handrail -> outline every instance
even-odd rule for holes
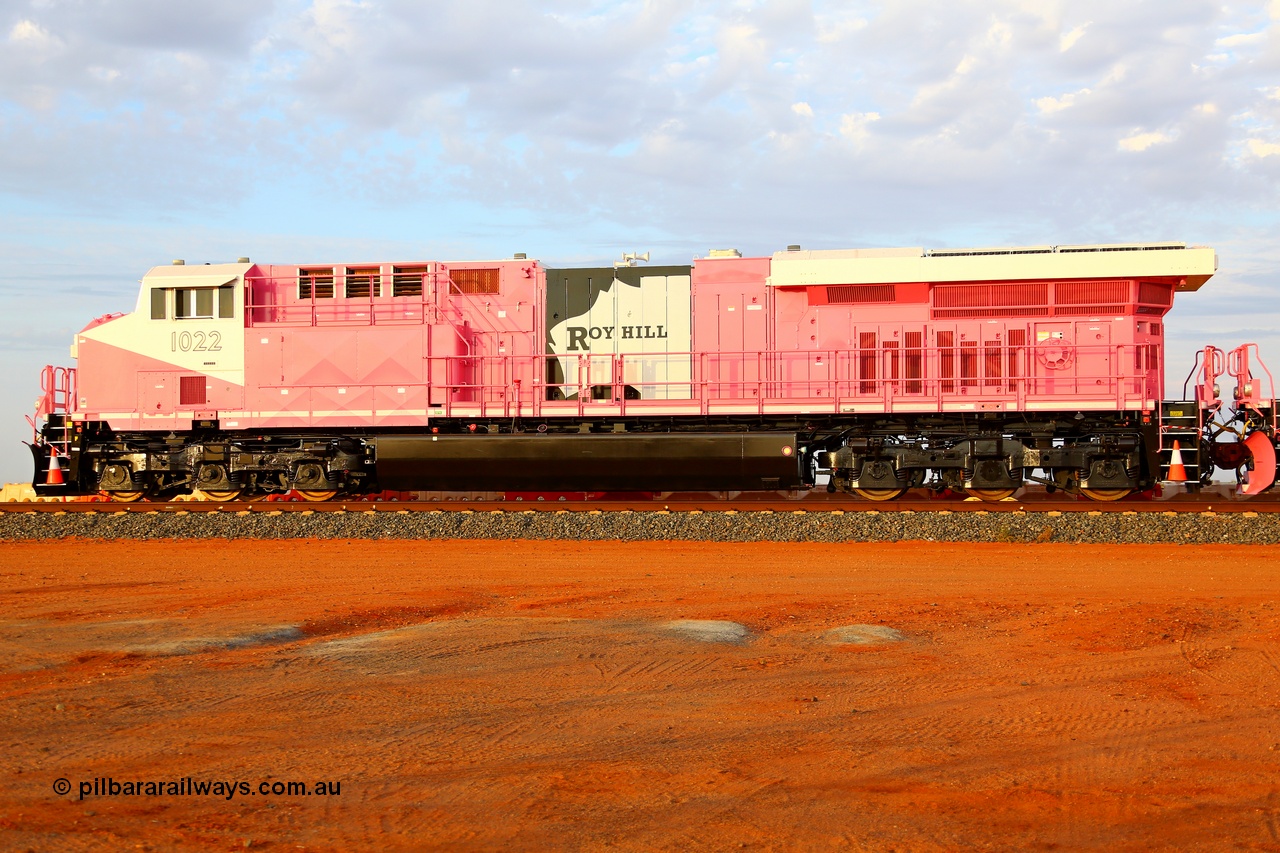
[[[1148,344],[1081,346],[1073,368],[1052,370],[1026,357],[1029,347],[989,347],[946,361],[938,348],[919,347],[919,360],[907,370],[903,360],[868,349],[767,353],[748,351],[729,353],[598,353],[429,357],[425,376],[438,378],[417,383],[278,385],[292,389],[299,416],[314,410],[310,392],[341,388],[357,392],[400,387],[419,412],[425,404],[432,417],[538,417],[543,414],[622,416],[667,408],[704,413],[734,408],[746,413],[762,413],[779,406],[798,406],[802,412],[927,411],[959,406],[976,411],[1026,411],[1028,402],[1049,402],[1067,409],[1078,409],[1082,400],[1107,407],[1156,408],[1159,382],[1146,370],[1136,372],[1136,352]],[[1089,363],[1093,355],[1104,368],[1081,372],[1080,362]],[[398,411],[394,407],[371,412],[376,418]]]

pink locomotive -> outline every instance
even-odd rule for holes
[[[1164,400],[1163,320],[1177,294],[1195,292],[1217,269],[1213,249],[1163,243],[949,250],[897,249],[781,252],[751,259],[723,249],[684,266],[642,266],[634,254],[612,268],[547,268],[521,255],[499,261],[281,265],[239,263],[158,266],[145,275],[134,312],[98,317],[74,337],[75,368],[46,368],[32,446],[38,493],[103,493],[124,501],[201,490],[222,500],[293,491],[310,501],[384,490],[725,490],[829,488],[883,500],[923,486],[996,501],[1031,481],[1103,501],[1148,489],[1165,475],[1174,436],[1195,477],[1233,459],[1217,450],[1201,463],[1201,443],[1220,409],[1214,382],[1225,365],[1246,376],[1241,421],[1259,438],[1232,451],[1257,492],[1274,479],[1274,407],[1251,383],[1247,353],[1207,352],[1196,397],[1186,403]]]

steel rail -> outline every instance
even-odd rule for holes
[[[220,513],[267,515],[290,513],[407,513],[440,512],[469,513],[501,512],[506,513],[841,513],[1056,513],[1115,514],[1126,515],[1158,513],[1172,515],[1246,513],[1255,514],[1280,512],[1280,496],[1259,496],[1251,499],[1215,495],[1209,496],[1179,495],[1173,498],[1104,502],[1031,494],[1025,498],[990,502],[975,500],[906,498],[879,502],[840,496],[824,496],[820,499],[784,499],[771,496],[715,500],[704,498],[605,500],[483,500],[380,501],[338,500],[320,502],[286,501],[161,501],[117,502],[61,501],[0,503],[0,513],[183,514]]]

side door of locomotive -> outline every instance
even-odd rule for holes
[[[747,297],[741,291],[731,290],[717,295],[717,336],[715,349],[706,357],[705,369],[709,373],[708,394],[712,399],[728,399],[739,400],[751,398],[759,379],[757,368],[758,357],[750,352],[751,340],[763,340],[764,325],[759,323],[759,330],[750,324],[757,319],[758,312],[747,313]]]
[[[1075,337],[1077,348],[1077,373],[1080,393],[1114,394],[1116,390],[1113,372],[1114,365],[1110,345],[1110,321],[1106,320],[1081,321],[1075,324]]]

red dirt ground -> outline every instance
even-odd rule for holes
[[[212,849],[722,849],[807,850],[1107,849],[1280,850],[1280,549],[1270,547],[876,544],[219,541],[0,544],[0,848],[21,850]],[[233,782],[233,794],[79,795],[94,780],[183,784],[188,779]],[[745,643],[706,642],[664,628],[676,619],[733,620],[753,632]],[[857,623],[890,626],[906,639],[869,645],[833,644],[824,632]],[[338,795],[270,794],[271,782],[340,782]]]

